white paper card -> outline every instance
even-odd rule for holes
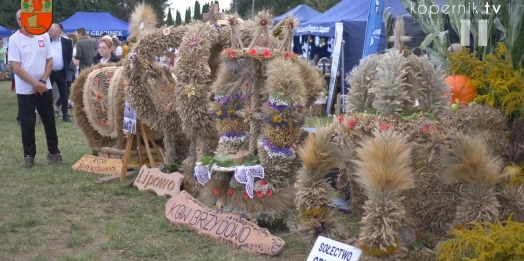
[[[340,260],[351,261],[358,261],[362,251],[355,247],[342,243],[336,241],[325,237],[319,236],[316,241],[308,257],[307,261],[336,261]]]

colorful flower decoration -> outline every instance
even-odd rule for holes
[[[431,124],[427,124],[421,127],[421,131],[426,132],[434,131],[435,129],[433,125]]]
[[[262,198],[263,196],[263,192],[262,191],[258,191],[256,192],[257,196],[257,197]]]
[[[380,131],[384,131],[389,130],[392,126],[392,124],[384,123],[380,125],[379,128]]]
[[[247,192],[243,192],[244,199],[245,197],[246,199],[249,198],[249,194]]]
[[[339,116],[338,119],[341,124],[345,119],[345,115],[343,114]]]
[[[269,50],[265,50],[263,54],[263,57],[267,59],[271,57],[271,54]]]
[[[96,107],[95,110],[96,113],[98,114],[100,112],[100,108]]]
[[[104,118],[102,118],[101,121],[104,126],[107,126],[108,124],[108,120]]]
[[[228,52],[230,53],[229,54],[231,58],[234,58],[236,54],[236,52],[232,50]]]
[[[253,56],[255,56],[257,52],[255,48],[253,48],[250,50],[250,54]]]
[[[166,36],[170,34],[171,32],[170,28],[168,27],[167,27],[163,29],[163,35]]]
[[[102,93],[99,92],[99,94],[98,92],[96,96],[98,101],[102,101],[103,97]]]
[[[191,96],[195,96],[196,94],[196,89],[192,84],[185,86],[185,91],[188,96],[189,99]]]
[[[234,194],[232,193],[234,193],[232,189],[228,189],[227,191],[227,195],[231,195],[230,196]]]
[[[285,55],[285,59],[288,60],[291,58],[291,54],[288,52],[286,52]]]
[[[266,26],[267,24],[267,20],[263,19],[260,21],[260,25],[262,26]]]
[[[193,47],[199,44],[199,40],[196,38],[194,34],[190,36],[187,40],[187,44],[192,47]]]
[[[220,192],[218,188],[214,188],[213,193],[216,195],[220,194],[218,193]]]
[[[350,121],[349,120],[347,125],[349,129],[354,130],[356,127],[356,120],[352,119]]]

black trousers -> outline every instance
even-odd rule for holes
[[[56,83],[60,97],[59,96],[59,100],[57,100],[57,105],[59,101],[60,103],[63,117],[67,117],[68,113],[68,100],[67,83],[66,74],[65,70],[62,70],[58,71],[52,71],[51,75],[50,76],[51,84]]]
[[[30,156],[31,157],[35,157],[36,153],[35,132],[36,119],[35,108],[40,116],[45,132],[48,150],[50,154],[60,153],[58,147],[58,140],[55,122],[53,103],[53,94],[51,89],[41,95],[37,94],[25,95],[17,94],[18,104],[18,110],[21,124],[22,140],[24,152],[24,157]]]

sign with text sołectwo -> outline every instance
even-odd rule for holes
[[[108,158],[98,157],[91,155],[85,155],[71,167],[73,169],[92,173],[108,175],[113,175],[120,174],[122,171],[123,164],[121,159]]]
[[[336,82],[339,72],[339,65],[341,57],[342,46],[343,34],[343,23],[335,23],[335,35],[333,51],[332,56],[332,60],[330,77],[328,97],[327,106],[327,115],[331,115],[331,109],[333,104],[333,100],[336,95]],[[344,79],[341,80],[344,81]]]
[[[165,206],[165,214],[167,218],[171,223],[184,225],[194,230],[200,234],[215,239],[231,243],[240,249],[249,252],[275,255],[279,253],[285,243],[281,238],[271,235],[267,229],[258,227],[255,223],[250,222],[236,214],[223,212],[219,210],[207,207],[184,191],[170,198]]]
[[[143,165],[140,170],[139,174],[135,180],[133,184],[136,187],[141,191],[151,191],[155,192],[159,196],[164,196],[166,195],[173,196],[179,193],[181,184],[184,177],[183,175],[177,172],[172,173],[168,174],[166,173],[162,173],[159,168],[154,168],[150,169],[145,165]]]
[[[361,250],[352,246],[345,244],[339,242],[325,237],[319,236],[316,241],[308,257],[307,261],[337,261],[341,260],[348,261],[358,261],[361,254]]]

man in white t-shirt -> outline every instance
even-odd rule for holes
[[[64,163],[58,148],[58,140],[55,122],[52,88],[49,78],[52,70],[54,51],[47,33],[40,35],[33,35],[27,32],[21,22],[21,10],[19,10],[16,15],[18,23],[21,29],[12,35],[9,40],[8,58],[12,65],[15,76],[19,115],[21,124],[22,140],[25,160],[21,167],[31,168],[34,164],[34,159],[36,154],[35,131],[35,124],[36,120],[35,109],[37,110],[44,126],[48,150],[49,153],[46,158],[49,163],[60,164]]]

